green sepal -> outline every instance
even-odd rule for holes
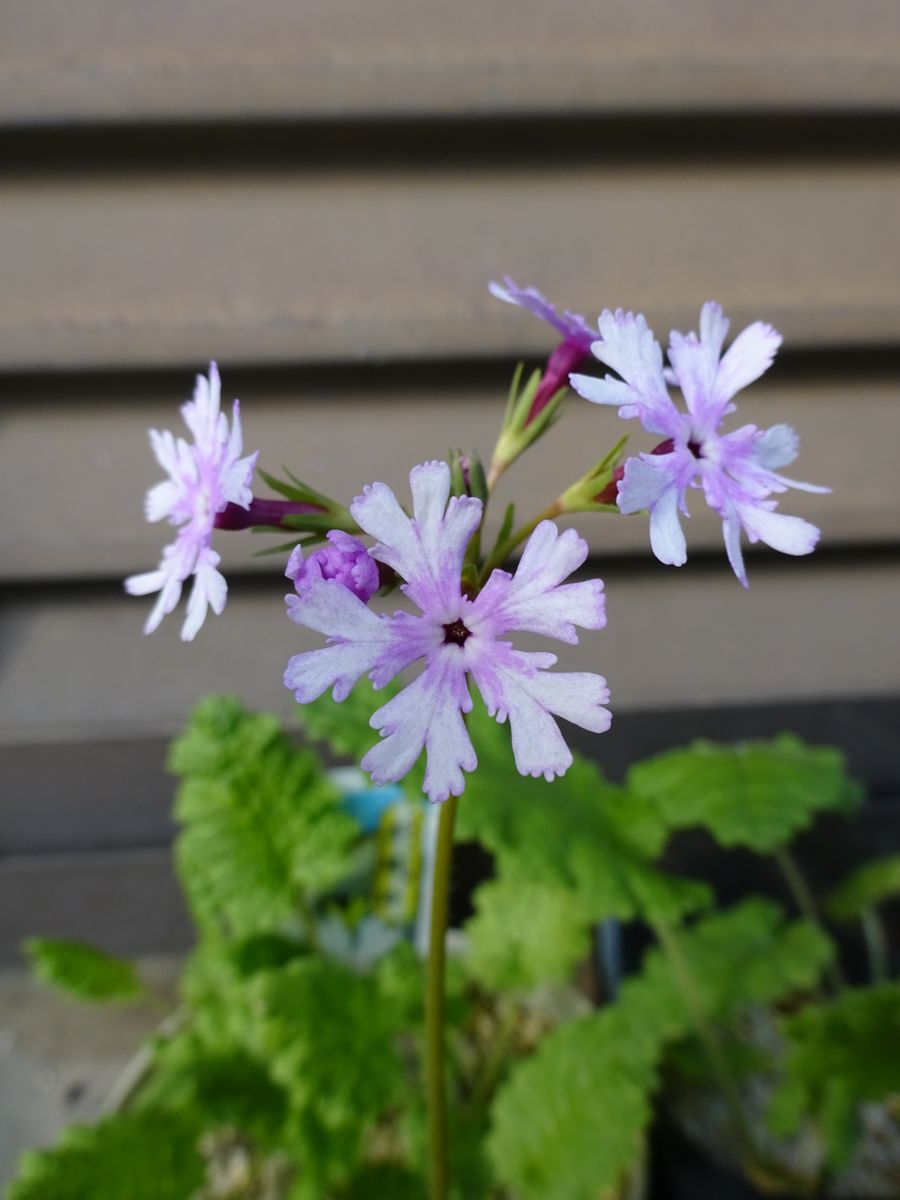
[[[569,388],[565,386],[557,390],[533,421],[528,419],[535,397],[543,377],[543,371],[539,369],[533,370],[524,386],[520,386],[524,368],[520,363],[514,372],[502,428],[492,456],[492,470],[495,475],[501,473],[514,461],[561,416],[563,406],[570,393]]]
[[[451,496],[470,496],[487,503],[488,492],[484,468],[479,456],[473,451],[465,452],[455,449],[449,452],[447,459],[451,474]],[[463,465],[464,459],[468,464],[468,482],[466,478],[466,470]]]
[[[287,468],[282,468],[293,483],[288,483],[272,475],[260,468],[257,468],[258,474],[271,489],[288,499],[297,502],[317,505],[327,510],[333,509],[334,502],[292,474]]]
[[[461,574],[461,584],[463,592],[471,591],[473,593],[477,590],[480,573],[477,563],[473,562],[465,562]]]
[[[503,427],[505,429],[511,426],[517,405],[521,380],[522,375],[524,371],[524,362],[519,362],[515,367],[510,385],[504,414]]]
[[[287,514],[282,517],[280,523],[280,528],[319,532],[323,534],[333,529],[338,528],[344,529],[349,522],[350,528],[347,532],[358,531],[358,527],[348,512],[346,521],[335,513],[331,512],[322,514],[316,513],[297,513]]]
[[[515,503],[509,503],[506,508],[500,530],[499,530],[495,544],[495,549],[505,544],[509,539],[512,533],[515,520]]]
[[[254,552],[253,557],[261,557],[289,553],[299,544],[304,548],[323,543],[326,539],[320,534],[310,534],[310,535]],[[272,527],[254,527],[253,532],[272,532]]]
[[[576,482],[565,491],[561,498],[562,510],[568,512],[620,512],[616,504],[600,503],[594,498],[603,492],[612,481],[614,472],[621,462],[628,439],[625,435],[614,446],[610,451]]]

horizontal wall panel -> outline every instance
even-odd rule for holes
[[[0,119],[13,123],[194,118],[377,116],[672,110],[886,108],[900,102],[900,25],[896,5],[884,0],[861,0],[851,7],[832,0],[758,0],[753,5],[702,0],[609,0],[600,6],[577,0],[558,0],[554,7],[518,0],[459,0],[452,5],[424,5],[416,0],[354,0],[336,5],[329,0],[259,0],[251,6],[232,0],[210,7],[201,0],[172,0],[123,8],[116,0],[5,0],[0,18]]]
[[[15,382],[8,387],[0,414],[0,510],[17,515],[0,526],[0,578],[5,581],[122,576],[154,565],[171,531],[167,524],[150,526],[142,518],[142,496],[161,474],[146,441],[148,426],[183,430],[176,406],[190,392],[191,375],[185,370],[182,387],[123,382],[119,392],[107,383],[101,396],[88,384],[54,392],[52,387],[17,396]],[[411,465],[446,454],[451,441],[489,457],[503,410],[503,375],[491,383],[418,385],[407,375],[390,386],[375,373],[372,387],[316,380],[275,385],[258,376],[240,380],[246,449],[261,449],[260,465],[277,474],[284,466],[346,503],[373,479],[388,482],[404,497]],[[823,529],[823,545],[900,541],[900,473],[896,468],[900,431],[900,390],[895,382],[820,378],[779,380],[778,363],[768,378],[746,393],[731,427],[751,420],[762,428],[784,420],[793,424],[801,435],[801,454],[790,474],[834,488],[830,497],[791,492],[781,499],[782,510],[807,517]],[[633,422],[620,422],[615,415],[575,398],[561,423],[501,481],[491,527],[495,530],[507,500],[519,502],[522,521],[550,502],[628,431],[634,448],[650,449],[655,441]],[[576,519],[596,554],[649,555],[647,519],[593,515]],[[220,532],[216,542],[228,569],[282,570],[283,559],[253,556],[262,548],[287,538]],[[686,529],[692,550],[721,546],[721,522],[696,494]],[[861,471],[856,450],[865,429],[865,471]],[[225,397],[234,394],[227,365],[223,364]]]
[[[192,930],[174,874],[169,847],[82,854],[22,855],[0,861],[0,959],[12,958],[23,938],[34,935],[63,937],[97,943],[110,953],[158,952],[187,948],[193,940]]]
[[[45,855],[166,845],[173,833],[170,809],[177,780],[166,772],[167,740],[151,737],[83,743],[69,742],[0,746],[0,772],[5,782],[0,814],[0,842],[4,855]],[[787,729],[813,744],[838,745],[847,757],[849,771],[865,784],[871,797],[900,795],[900,766],[896,751],[896,731],[900,722],[900,695],[893,699],[809,701],[791,704],[737,705],[617,713],[614,737],[596,738],[582,731],[572,731],[572,742],[599,759],[606,774],[618,780],[635,760],[701,737],[719,742],[771,737]],[[299,728],[290,720],[288,729]]]
[[[606,571],[609,623],[606,630],[583,635],[581,647],[558,646],[561,667],[600,671],[610,679],[614,709],[625,711],[722,703],[783,702],[832,696],[876,698],[900,692],[900,642],[896,637],[900,568],[897,563],[836,563],[818,559],[750,561],[750,589],[742,590],[722,557],[721,563],[690,563],[682,570],[653,564],[638,572],[611,564]],[[284,614],[280,582],[237,579],[224,615],[210,619],[193,644],[178,641],[179,615],[170,616],[151,638],[139,633],[151,601],[93,589],[9,593],[0,603],[0,740],[6,743],[158,735],[176,731],[193,705],[206,691],[237,691],[249,705],[289,714],[294,705],[281,679],[289,655],[321,644],[321,639],[291,623]]]
[[[450,169],[247,173],[50,176],[6,183],[0,190],[0,242],[6,278],[17,282],[0,296],[0,366],[9,369],[198,363],[224,354],[245,363],[442,358],[537,351],[547,345],[546,329],[487,295],[486,281],[506,271],[592,317],[605,305],[642,308],[660,330],[691,325],[703,300],[716,297],[739,322],[765,316],[796,346],[817,347],[891,342],[900,322],[900,241],[892,235],[900,205],[900,165],[714,165],[694,164],[465,171]]]

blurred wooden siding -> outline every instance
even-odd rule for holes
[[[900,235],[900,8],[893,2],[666,0],[561,0],[551,8],[522,0],[461,0],[457,4],[175,0],[149,5],[102,0],[7,0],[0,8],[0,373],[0,856],[0,956],[35,922],[86,932],[105,907],[77,891],[101,858],[110,879],[125,879],[131,859],[148,895],[165,892],[166,784],[159,748],[204,690],[240,690],[252,704],[291,712],[279,677],[285,656],[309,642],[278,613],[283,586],[271,561],[251,557],[250,537],[220,538],[232,588],[228,609],[188,648],[178,643],[176,615],[150,640],[139,635],[148,602],[123,596],[121,578],[157,561],[162,533],[141,521],[141,492],[158,477],[145,443],[148,425],[172,425],[195,372],[217,357],[227,396],[241,396],[247,445],[347,497],[374,477],[401,485],[410,464],[459,444],[489,453],[511,367],[519,356],[536,363],[553,345],[540,323],[489,298],[485,282],[505,271],[592,317],[605,305],[643,309],[658,334],[692,327],[703,299],[720,299],[735,325],[765,317],[785,333],[785,347],[769,377],[745,396],[740,418],[764,425],[787,419],[802,433],[797,476],[833,485],[833,497],[788,496],[785,507],[822,525],[822,549],[808,562],[751,552],[748,594],[729,575],[717,522],[695,505],[688,568],[668,571],[650,559],[645,520],[582,522],[609,586],[610,629],[584,641],[582,660],[607,674],[627,727],[660,741],[658,714],[696,710],[700,735],[714,711],[816,712],[823,703],[858,712],[875,703],[884,738],[900,691]],[[615,416],[578,404],[507,485],[517,495],[527,472],[536,503],[550,498],[620,433]],[[184,930],[169,900],[131,934],[133,945],[163,945]],[[130,761],[141,776],[133,797],[122,797]],[[882,758],[869,744],[858,767]]]

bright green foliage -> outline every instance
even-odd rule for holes
[[[477,839],[495,854],[499,872],[507,878],[538,882],[573,893],[592,921],[612,916],[624,919],[640,916],[672,920],[707,905],[711,895],[705,885],[672,877],[652,865],[668,834],[654,807],[606,781],[595,766],[579,756],[566,774],[548,786],[546,781],[520,777],[515,770],[507,729],[489,718],[479,703],[470,716],[470,731],[480,764],[470,777],[458,818],[458,837]]]
[[[450,1200],[499,1200],[491,1167],[487,1160],[485,1142],[489,1119],[485,1106],[456,1101],[450,1104],[447,1115],[448,1146],[451,1165]],[[409,1148],[412,1161],[420,1164],[423,1177],[427,1174],[428,1147],[427,1116],[424,1104],[417,1098],[403,1115],[402,1136]],[[449,1089],[452,1097],[458,1092],[458,1081],[455,1077],[453,1057],[448,1061]]]
[[[424,1177],[401,1165],[390,1163],[381,1163],[366,1166],[353,1176],[346,1189],[341,1191],[340,1200],[412,1200],[426,1200],[427,1191]]]
[[[265,1064],[239,1048],[204,1044],[195,1033],[187,1030],[160,1044],[154,1062],[154,1071],[135,1099],[135,1108],[139,1111],[163,1109],[193,1112],[205,1128],[235,1128],[252,1137],[258,1146],[277,1148],[282,1142],[288,1106],[285,1090],[273,1081]]]
[[[832,954],[831,944],[816,926],[805,920],[787,920],[779,904],[760,898],[750,898],[727,910],[704,917],[688,930],[674,934],[705,1020],[725,1023],[746,1005],[774,1003],[793,994],[813,991]],[[654,947],[646,953],[640,976],[625,984],[620,1002],[640,1012],[645,1025],[656,1025],[660,1037],[670,1037],[692,1028],[692,1015],[677,972],[661,948]]]
[[[135,967],[130,961],[113,956],[88,944],[63,939],[32,937],[22,944],[36,974],[46,983],[79,999],[95,1002],[124,1002],[143,998],[144,990]]]
[[[825,903],[830,915],[839,920],[851,919],[859,916],[867,909],[900,897],[900,855],[892,855],[865,865],[851,875],[831,895]]]
[[[635,1162],[649,1118],[660,1059],[667,1045],[693,1035],[695,1015],[684,988],[684,976],[658,948],[648,951],[640,975],[626,981],[615,1005],[593,1016],[563,1025],[548,1035],[531,1058],[513,1068],[493,1107],[493,1130],[487,1147],[499,1180],[524,1200],[587,1200],[613,1193],[627,1168]],[[749,900],[731,910],[702,918],[693,928],[674,936],[704,1020],[715,1024],[728,1021],[746,1004],[771,1002],[815,986],[831,948],[817,929],[802,921],[788,922],[777,905],[761,900]]]
[[[672,829],[697,825],[705,827],[725,847],[746,847],[758,853],[770,853],[809,825],[817,812],[832,809],[848,811],[859,799],[859,789],[845,773],[842,755],[832,748],[809,747],[790,735],[783,735],[770,742],[750,742],[728,747],[700,741],[684,749],[668,752],[632,767],[626,781],[631,793],[656,809],[661,822]]]
[[[311,1196],[325,1196],[328,1185],[347,1176],[358,1156],[360,1140],[381,1112],[404,1100],[407,1085],[405,1071],[396,1043],[403,1022],[378,988],[377,978],[360,975],[317,956],[294,961],[278,971],[260,974],[248,983],[257,1020],[249,1032],[249,1050],[269,1064],[272,1078],[286,1091],[289,1101],[289,1136],[294,1145],[303,1148],[304,1182]]]
[[[295,919],[297,895],[313,896],[333,886],[347,870],[347,851],[359,834],[355,822],[341,809],[339,797],[313,754],[293,748],[274,717],[247,714],[235,699],[213,697],[195,710],[188,730],[173,746],[169,767],[184,778],[176,802],[176,815],[183,827],[175,848],[179,873],[197,923],[241,936],[266,931]]]
[[[335,753],[360,760],[379,737],[368,723],[372,714],[396,692],[397,688],[390,686],[376,692],[368,680],[362,680],[342,703],[335,703],[330,692],[307,704],[298,707],[297,714],[304,728],[313,738],[326,742]]]
[[[468,949],[467,960],[473,977],[489,989],[529,989],[547,983],[568,981],[577,963],[588,955],[590,921],[582,905],[573,893],[543,884],[503,879],[482,885],[476,894],[476,914],[467,924]]]
[[[479,761],[460,806],[457,837],[479,840],[494,856],[497,877],[476,892],[476,914],[466,925],[466,952],[447,959],[446,1014],[452,1200],[611,1200],[639,1156],[663,1066],[709,1082],[707,1052],[695,1029],[696,1013],[722,1033],[722,1053],[740,1072],[759,1066],[734,1036],[733,1022],[745,1008],[813,994],[832,950],[823,934],[761,899],[698,918],[712,898],[706,885],[667,874],[657,865],[673,828],[705,823],[723,844],[770,849],[807,824],[817,809],[846,807],[855,795],[836,755],[786,739],[732,750],[701,744],[633,769],[628,788],[613,785],[582,757],[552,786],[516,773],[507,728],[496,725],[477,700],[468,723]],[[29,1155],[9,1200],[184,1200],[199,1193],[205,1166],[197,1152],[247,1154],[260,1169],[278,1164],[277,1194],[291,1200],[425,1200],[426,1129],[421,1094],[422,963],[403,942],[363,973],[340,964],[322,919],[352,923],[374,914],[373,842],[346,813],[313,752],[294,749],[275,718],[247,714],[234,699],[213,699],[200,706],[172,752],[171,765],[180,776],[178,868],[198,925],[198,945],[184,968],[177,1030],[151,1043],[152,1068],[130,1099],[128,1115],[68,1134],[56,1150]],[[786,1026],[792,1081],[780,1093],[777,1112],[786,1129],[811,1112],[840,1151],[849,1143],[858,1104],[900,1087],[890,1064],[900,1061],[896,988],[878,1002],[861,999],[803,1013]],[[585,1017],[586,1001],[564,986],[590,949],[590,926],[609,916],[649,921],[671,954],[652,948],[613,1006]],[[83,946],[35,939],[29,950],[40,972],[85,997],[129,996],[138,985],[131,967]],[[376,693],[365,683],[341,706],[327,697],[300,710],[307,732],[358,758],[377,740],[367,719],[396,689]],[[900,870],[891,859],[841,890],[870,902],[895,889]],[[403,783],[408,796],[420,797],[423,763]]]
[[[900,1092],[900,984],[890,983],[864,989],[850,990],[828,1005],[810,1006],[782,1021],[781,1028],[788,1045],[785,1079],[775,1097],[770,1117],[773,1128],[786,1136],[796,1131],[804,1117],[811,1116],[820,1124],[827,1145],[830,1165],[836,1169],[848,1163],[858,1134],[858,1106],[864,1102],[882,1100]]]
[[[625,1011],[618,1006],[559,1026],[544,1039],[533,1056],[515,1068],[495,1100],[487,1149],[498,1180],[521,1200],[592,1200],[610,1195],[640,1154],[644,1131],[651,1117],[651,1098],[656,1085],[655,1056],[646,1054],[644,1045],[629,1037],[621,1022]]]
[[[360,760],[379,739],[378,734],[368,725],[372,714],[401,689],[397,683],[391,683],[376,691],[365,678],[353,690],[346,700],[335,704],[329,692],[308,704],[299,706],[297,712],[302,725],[311,737],[325,742],[334,753]],[[420,801],[423,794],[424,756],[419,761],[399,784],[411,800]]]
[[[187,1200],[203,1182],[204,1166],[197,1147],[200,1130],[193,1114],[148,1111],[111,1117],[92,1127],[73,1126],[66,1130],[59,1144],[51,1150],[29,1151],[20,1160],[19,1174],[6,1195],[9,1200]]]

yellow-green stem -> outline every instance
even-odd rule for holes
[[[434,856],[428,952],[426,967],[425,1026],[425,1076],[428,1125],[428,1200],[447,1200],[449,1188],[449,1164],[447,1130],[447,1103],[444,1048],[445,954],[453,839],[457,798],[452,796],[441,805]]]
[[[775,861],[785,880],[800,913],[827,937],[822,918],[799,864],[789,849],[780,846],[772,852]],[[826,975],[831,990],[836,994],[844,990],[847,985],[840,966],[835,958],[826,968]]]
[[[550,506],[524,525],[492,553],[485,563],[482,569],[482,582],[486,581],[493,569],[501,565],[509,556],[533,531],[541,521],[557,517],[565,510],[560,499],[556,499]]]
[[[732,1119],[733,1131],[741,1151],[751,1163],[759,1158],[754,1134],[741,1097],[726,1060],[715,1028],[707,1021],[700,996],[687,962],[682,952],[679,940],[672,929],[665,922],[657,921],[652,927],[669,962],[677,983],[684,997],[695,1032],[703,1047]]]

